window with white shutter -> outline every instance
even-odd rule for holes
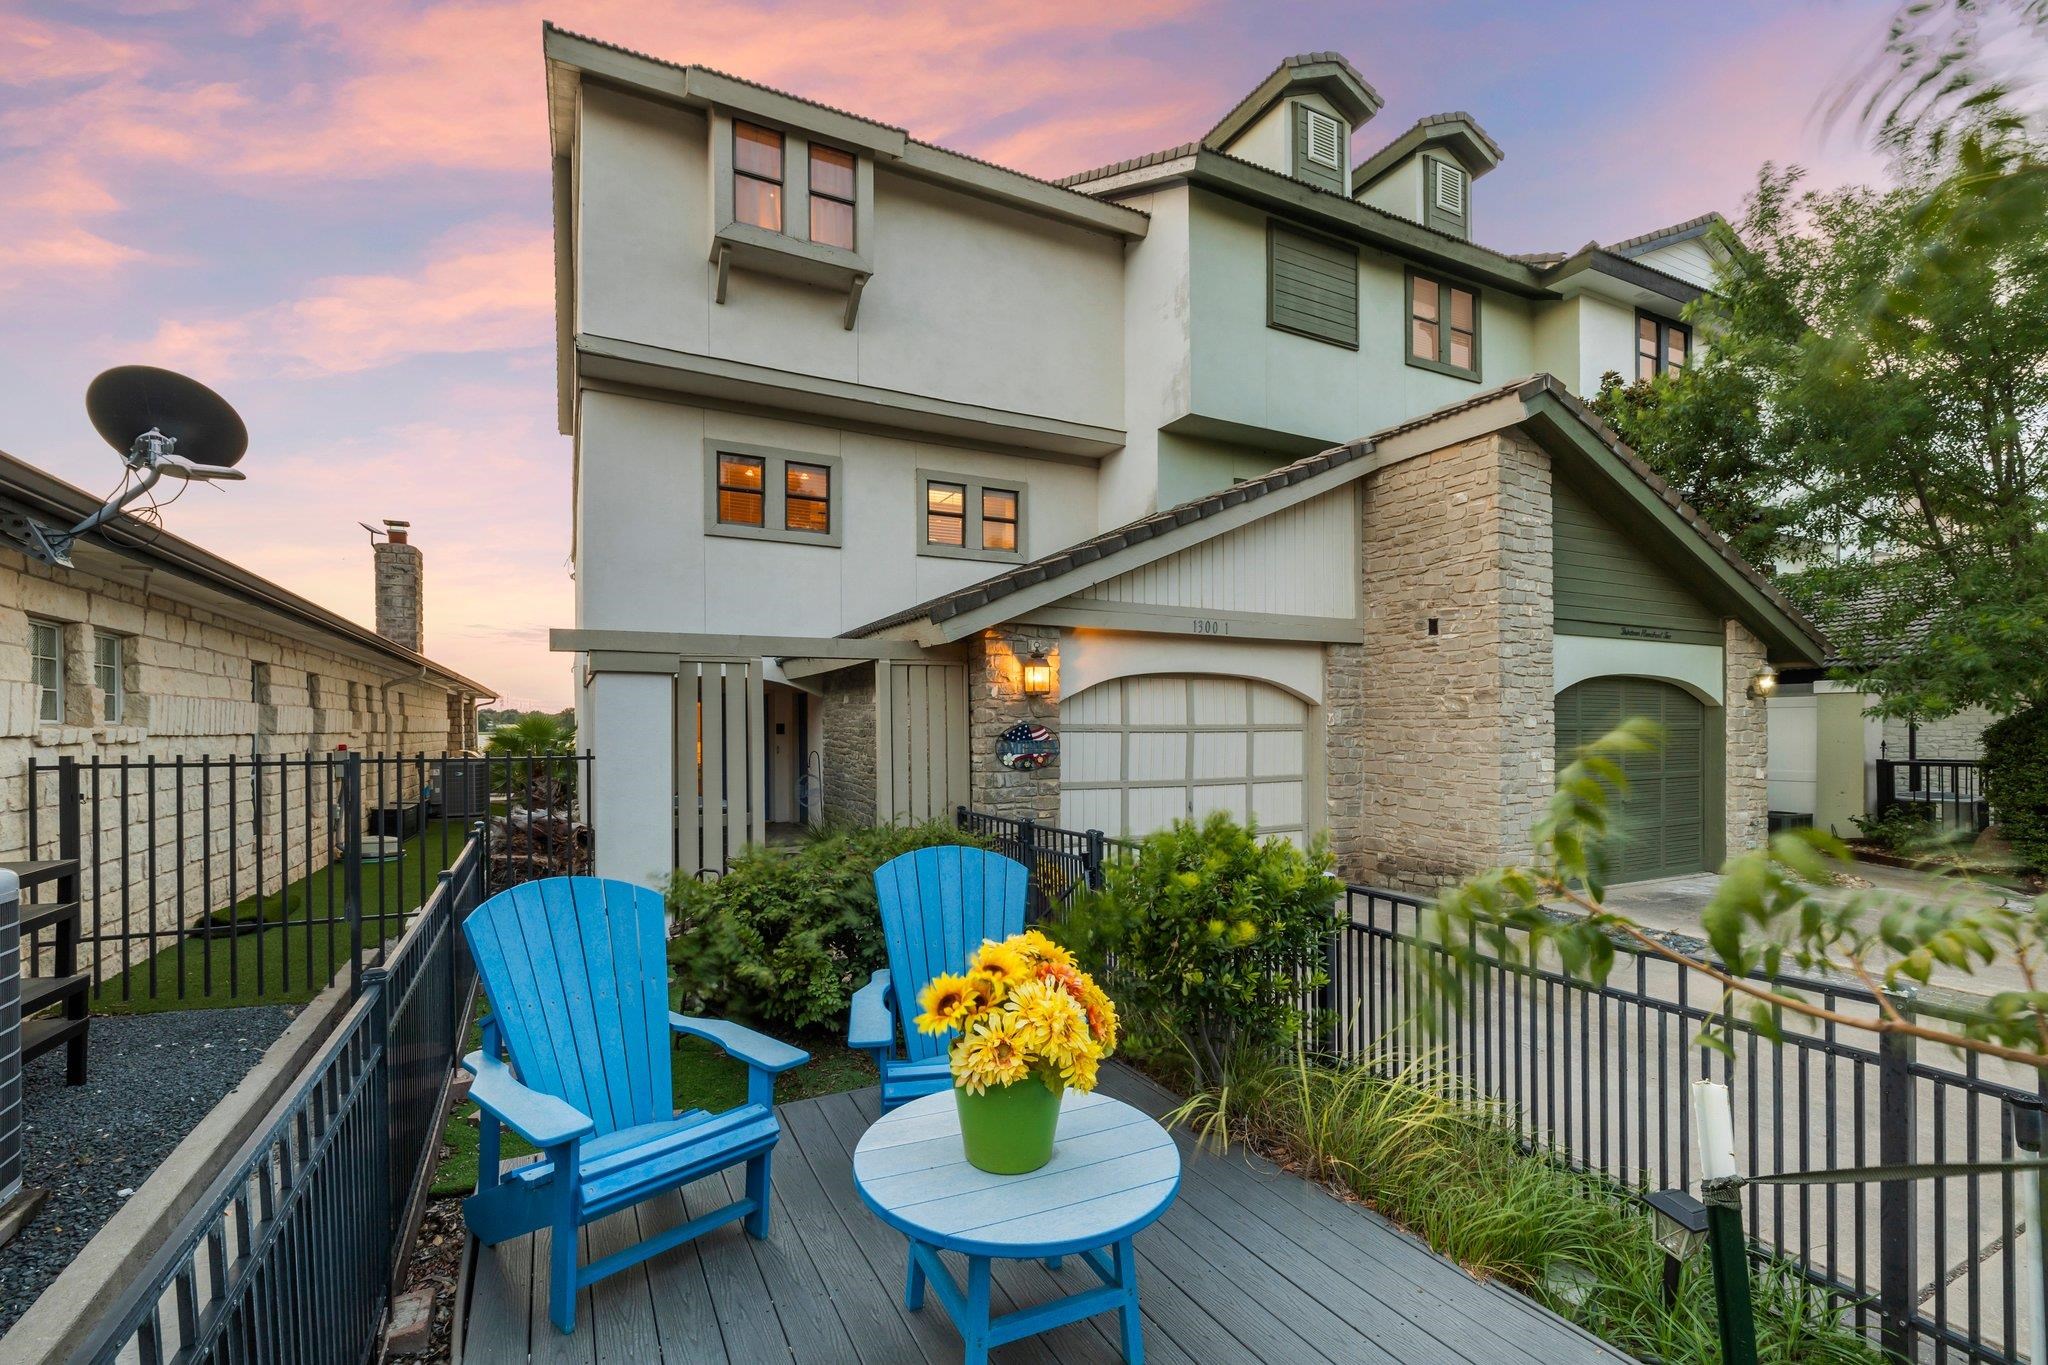
[[[1339,121],[1317,110],[1309,109],[1307,113],[1306,126],[1308,133],[1307,158],[1316,164],[1339,170],[1343,169],[1341,145],[1343,138]]]
[[[1425,180],[1423,220],[1426,226],[1461,237],[1469,239],[1469,176],[1466,169],[1438,157],[1424,157]]]
[[[1466,175],[1462,169],[1439,163],[1435,188],[1436,206],[1444,212],[1461,217],[1465,213]]]

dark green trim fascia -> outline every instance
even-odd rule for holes
[[[1653,550],[1673,568],[1705,569],[1710,591],[1702,595],[1727,614],[1738,616],[1763,639],[1771,662],[1815,666],[1826,656],[1825,642],[1777,604],[1758,585],[1719,552],[1702,529],[1688,524],[1646,481],[1588,427],[1585,420],[1552,393],[1540,391],[1525,398],[1526,424],[1555,457],[1562,455],[1601,477],[1597,485],[1581,478],[1577,487],[1597,508],[1627,527],[1654,526],[1663,533]]]
[[[1564,281],[1579,274],[1590,272],[1602,274],[1683,304],[1693,302],[1708,291],[1600,247],[1582,251],[1540,272],[1542,282],[1554,290]]]
[[[1477,125],[1462,118],[1453,117],[1434,122],[1422,120],[1354,167],[1350,179],[1351,193],[1355,196],[1426,147],[1441,146],[1455,158],[1474,180],[1499,164],[1498,149]]]
[[[1556,295],[1532,266],[1336,194],[1316,188],[1269,169],[1206,149],[1198,152],[1185,178],[1191,183],[1259,207],[1291,216],[1299,222],[1521,297],[1553,299]],[[1140,193],[1157,187],[1150,183],[1138,183],[1119,189],[1118,193]]]
[[[1434,358],[1419,356],[1412,351],[1414,314],[1413,303],[1417,269],[1411,266],[1404,273],[1404,304],[1401,322],[1404,359],[1408,365],[1468,381],[1480,382],[1481,368],[1463,369],[1447,360],[1449,349],[1450,292],[1454,286],[1464,288],[1474,296],[1473,321],[1473,348],[1475,360],[1481,357],[1484,292],[1460,280],[1450,279],[1437,272],[1439,355]]]

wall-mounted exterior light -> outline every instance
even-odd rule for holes
[[[1052,689],[1052,667],[1042,646],[1034,647],[1022,666],[1022,691],[1026,696],[1041,697],[1049,695]]]
[[[1766,699],[1776,693],[1778,682],[1778,676],[1774,667],[1766,661],[1751,680],[1748,689],[1748,696],[1758,699]]]

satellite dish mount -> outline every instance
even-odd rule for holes
[[[128,505],[149,494],[165,476],[184,481],[238,481],[247,477],[234,466],[246,451],[248,439],[245,424],[224,399],[199,382],[174,372],[143,366],[125,366],[102,372],[88,388],[86,407],[96,429],[120,454],[129,474],[116,494],[68,530],[59,530],[24,515],[7,516],[4,528],[37,562],[71,568],[70,548],[77,540],[121,514]]]

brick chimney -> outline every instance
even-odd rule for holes
[[[385,536],[374,543],[375,627],[378,634],[415,653],[423,653],[423,574],[421,550],[409,543],[409,521],[385,519]]]

